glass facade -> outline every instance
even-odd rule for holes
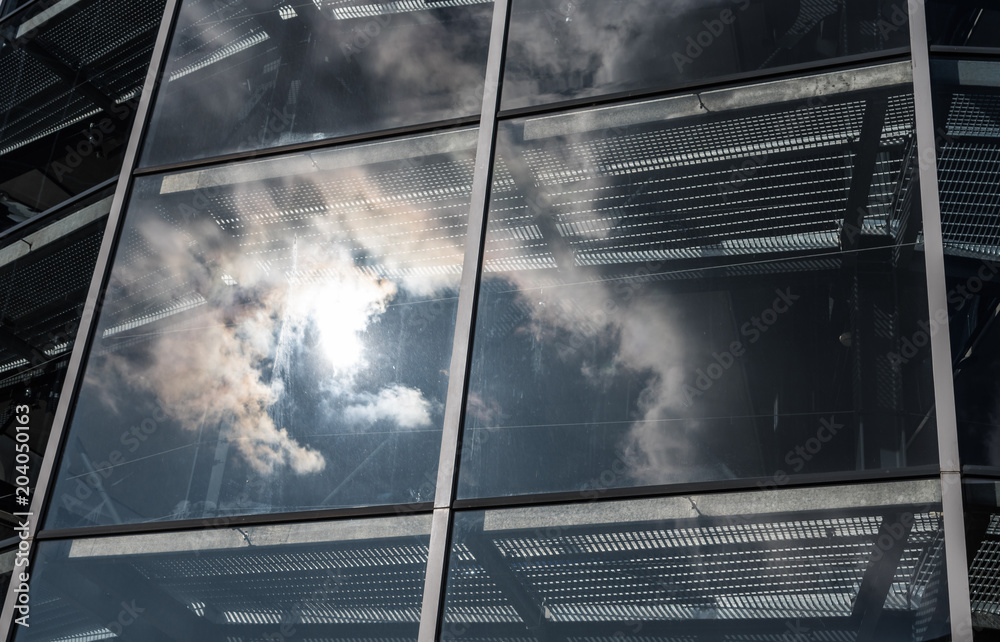
[[[54,491],[59,506],[45,522],[54,528],[432,501],[475,153],[476,130],[448,132],[144,178],[135,183],[71,428],[73,437],[63,457]]]
[[[492,4],[489,0],[450,2],[398,2],[365,4],[298,0],[272,7],[273,2],[245,1],[224,3],[204,0],[183,3],[164,72],[165,84],[158,96],[141,162],[154,165],[477,116],[481,105]]]
[[[513,109],[604,95],[655,91],[758,71],[800,66],[905,48],[908,44],[905,3],[865,0],[809,3],[747,0],[707,0],[694,3],[683,0],[512,0],[504,75],[503,108]],[[897,20],[893,29],[876,27]]]
[[[994,8],[987,3],[827,0],[1,0],[0,28],[0,584],[7,592],[0,626],[7,641],[352,641],[587,642],[984,641],[1000,637],[996,526],[1000,455],[997,273],[1000,269],[1000,61]]]
[[[620,474],[611,487],[767,477],[782,469],[790,474],[905,467],[936,462],[934,427],[923,420],[933,404],[928,359],[893,360],[900,337],[916,329],[915,319],[927,317],[922,259],[905,240],[921,234],[912,196],[913,107],[908,64],[893,64],[581,111],[505,121],[499,130],[465,425],[467,439],[483,443],[464,452],[459,497],[585,490],[602,471],[617,464]],[[827,432],[822,453],[797,453],[796,446]],[[839,88],[816,99],[818,86]]]

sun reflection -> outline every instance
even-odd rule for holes
[[[300,284],[294,288],[294,314],[301,320],[308,320],[319,332],[319,347],[338,376],[350,376],[366,367],[364,336],[370,325],[385,311],[387,303],[395,296],[397,290],[392,282],[359,273],[352,265],[322,269],[324,278]]]

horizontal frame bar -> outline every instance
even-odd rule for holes
[[[1000,58],[1000,47],[996,48],[984,47],[968,47],[952,46],[936,45],[929,48],[931,55],[941,55],[965,57]]]
[[[771,477],[661,485],[640,487],[570,491],[543,494],[456,500],[452,506],[457,510],[559,504],[605,500],[677,496],[723,492],[732,492],[839,485],[864,484],[937,478],[940,472],[938,465],[927,465],[896,471],[873,472],[867,475],[854,472],[789,476],[785,482],[778,483]]]
[[[116,175],[62,202],[57,205],[0,233],[0,248],[17,241],[22,237],[45,225],[50,219],[64,213],[71,213],[92,198],[100,196],[102,192],[107,191],[117,183],[120,175]],[[108,194],[114,193],[111,189]]]
[[[151,522],[104,526],[41,530],[34,537],[38,540],[59,540],[122,535],[173,532],[184,532],[196,530],[213,530],[227,528],[339,520],[374,517],[386,517],[407,514],[432,513],[433,507],[431,501],[422,503],[390,505],[378,507],[364,507],[297,512],[289,512],[266,514],[212,517],[199,519],[190,519],[165,522]]]
[[[756,71],[718,77],[705,82],[698,82],[670,85],[660,85],[652,88],[608,94],[499,111],[498,118],[503,119],[544,114],[577,108],[612,104],[620,102],[629,102],[657,97],[719,89],[733,88],[765,81],[799,77],[805,72],[827,72],[850,69],[860,67],[859,63],[876,63],[910,61],[910,48],[898,48],[875,54],[862,54],[842,58],[832,61],[788,66],[762,72]]]
[[[133,176],[142,176],[167,173],[184,170],[196,169],[239,162],[293,154],[299,152],[312,151],[359,143],[376,142],[410,135],[437,132],[478,125],[479,117],[473,116],[372,132],[298,143],[276,147],[234,153],[161,165],[135,168]]]
[[[794,65],[764,72],[751,72],[722,77],[707,82],[655,87],[648,89],[571,100],[498,112],[497,120],[539,115],[577,108],[607,105],[639,99],[647,99],[700,90],[738,87],[750,81],[762,81],[796,77],[805,72],[820,72],[855,68],[860,63],[895,62],[909,61],[910,49],[899,48],[872,55],[866,54],[841,58],[828,63]],[[372,142],[404,136],[481,124],[479,115],[448,120],[311,141],[257,150],[252,150],[161,165],[138,167],[132,173],[136,176],[151,175],[257,159],[365,142]]]

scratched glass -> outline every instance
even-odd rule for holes
[[[500,126],[466,410],[458,496],[471,498],[753,478],[765,484],[784,484],[794,474],[896,469],[932,464],[937,460],[919,208],[915,203],[913,113],[910,63],[893,63],[618,106],[515,119]]]
[[[698,0],[512,0],[510,31],[504,71],[503,108],[510,109],[603,95],[658,90],[734,76],[905,48],[909,43],[906,0]]]
[[[492,0],[452,0],[448,2],[345,0],[243,0],[221,3],[217,0],[184,0],[167,60],[164,81],[157,96],[141,164],[148,166],[449,120],[480,114],[493,6]]]
[[[932,46],[971,48],[1000,48],[1000,10],[995,3],[983,0],[963,0],[959,2],[944,0],[927,0],[926,7],[930,42]]]
[[[141,178],[136,180],[58,473],[46,525],[52,528],[428,502],[433,499],[474,164],[476,129],[464,129]]]

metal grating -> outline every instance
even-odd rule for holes
[[[52,357],[68,353],[72,346],[72,342],[103,234],[103,226],[99,223],[72,235],[55,248],[43,248],[0,268],[0,322],[17,335],[19,339]],[[28,361],[7,346],[0,350],[0,373],[6,374],[28,365]],[[0,386],[10,385],[16,381],[5,379]]]
[[[78,81],[88,81],[112,103],[121,104],[133,97],[141,88],[163,6],[161,2],[130,3],[119,0],[93,0],[77,3],[73,8],[59,13],[39,26],[37,34],[26,44],[7,45],[0,52],[0,109],[6,114],[0,132],[0,156],[103,113],[103,106],[95,104],[83,91],[63,80],[38,56],[49,56],[71,73],[77,74]]]
[[[507,598],[515,586],[544,610],[544,621],[555,628],[561,623],[593,623],[719,620],[772,621],[778,619],[830,618],[829,626],[836,631],[836,618],[848,620],[857,612],[857,601],[880,535],[884,537],[881,515],[861,516],[695,526],[676,525],[651,529],[624,524],[604,528],[599,532],[579,533],[583,527],[540,528],[533,533],[470,535],[481,543],[472,546],[463,544],[454,548],[445,617],[454,622],[510,622],[515,615]],[[917,513],[884,608],[911,613],[920,607],[927,580],[940,572],[942,543],[940,513]],[[849,639],[850,625],[829,639]],[[544,537],[543,530],[564,531]]]
[[[668,125],[657,122],[627,130],[582,134],[567,139],[512,142],[501,143],[488,227],[486,271],[553,269],[559,263],[537,218],[542,214],[552,215],[554,232],[565,241],[566,253],[580,266],[838,249],[845,219],[855,214],[849,200],[863,145],[875,145],[871,184],[863,209],[862,235],[892,239],[913,168],[906,160],[913,138],[913,104],[910,94],[886,95],[886,113],[879,141],[858,141],[870,99],[815,106],[784,106],[772,112],[699,117],[697,124]]]
[[[1000,174],[1000,147],[988,143],[950,142],[945,144],[941,150],[938,163],[944,243],[946,251],[968,251],[985,257],[996,256],[1000,251]]]
[[[1000,515],[990,515],[990,521],[985,538],[976,552],[969,571],[972,612],[979,614],[986,614],[994,616],[1000,616],[1000,536]]]

